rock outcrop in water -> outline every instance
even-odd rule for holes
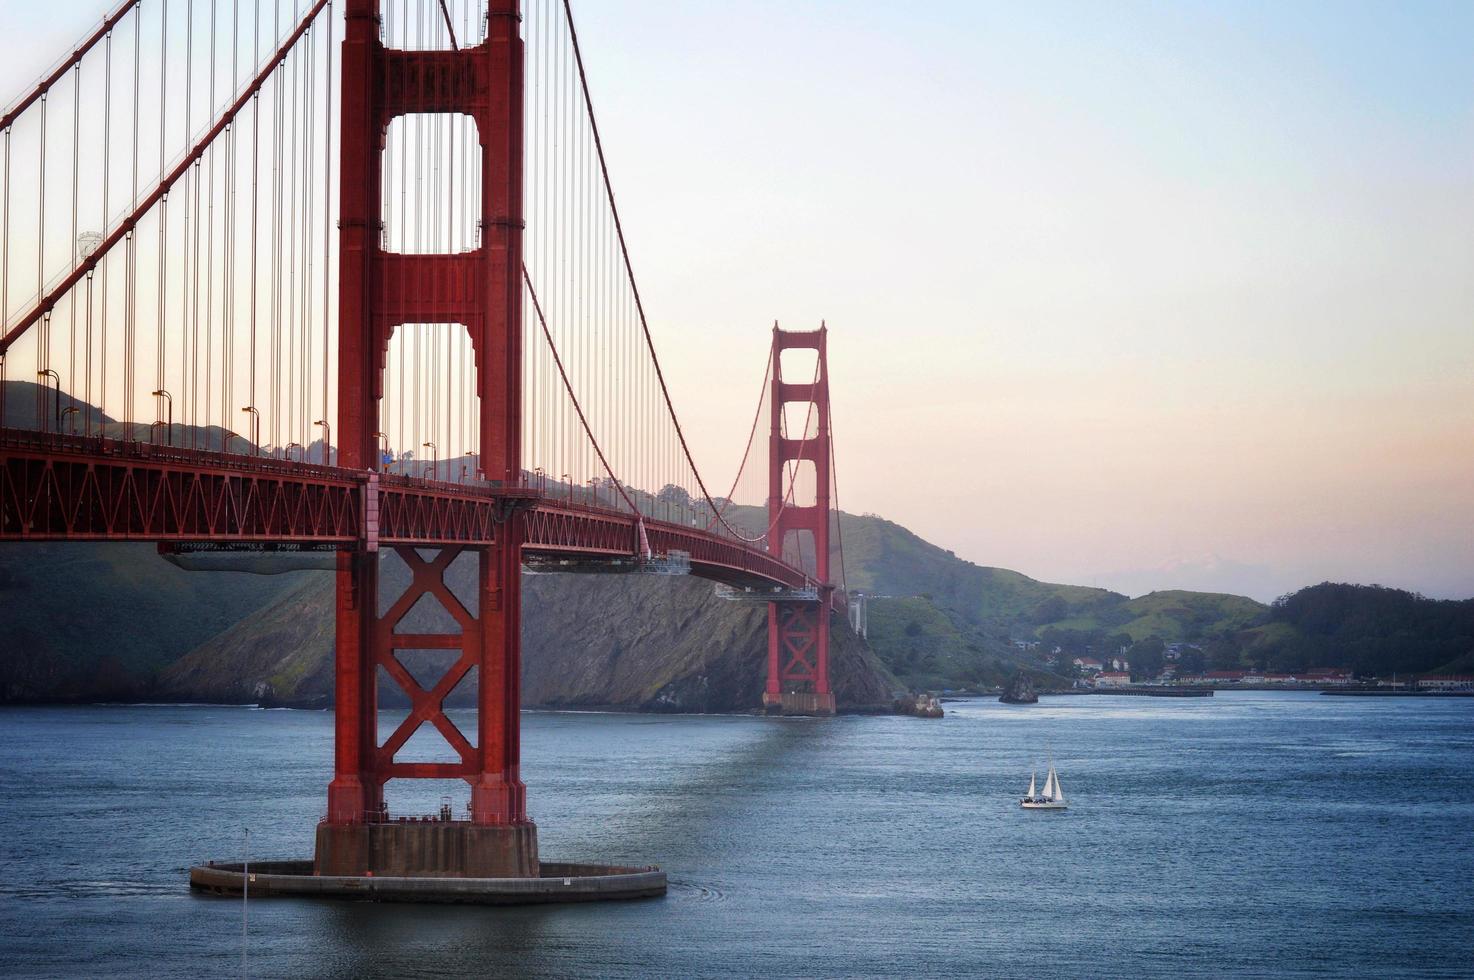
[[[1038,696],[1032,680],[1024,671],[1020,670],[1013,675],[999,699],[1000,702],[1010,704],[1032,704],[1038,702]]]

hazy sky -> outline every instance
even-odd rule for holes
[[[1254,3],[1250,4],[761,2],[698,0],[586,0],[575,9],[641,288],[701,465],[725,482],[741,449],[774,318],[800,329],[828,320],[839,470],[844,509],[880,512],[967,558],[1053,580],[1124,587],[1222,587],[1263,597],[1326,578],[1398,585],[1441,596],[1474,596],[1474,3]],[[0,72],[6,101],[104,12],[99,2],[48,3],[45,24],[29,24],[39,5],[0,0],[0,21],[29,39]]]

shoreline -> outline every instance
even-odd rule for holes
[[[269,711],[333,712],[332,702],[324,703],[317,699],[301,702],[263,702],[145,699],[135,700],[39,699],[0,702],[0,709],[40,707],[112,707],[167,708],[171,707],[222,708]],[[598,714],[688,717],[808,717],[796,715],[769,715],[759,707],[730,711],[689,711],[653,710],[615,705],[523,705],[518,710],[523,713],[572,714]],[[839,705],[835,716],[907,716],[904,712],[897,712],[892,703]],[[447,711],[476,711],[476,705],[448,706]],[[379,704],[379,711],[405,707],[397,704]]]

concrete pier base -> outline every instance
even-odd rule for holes
[[[325,898],[385,902],[506,905],[624,900],[662,896],[667,892],[666,874],[658,868],[543,862],[533,877],[481,878],[346,876],[317,875],[312,860],[252,862],[248,871],[238,863],[210,863],[190,868],[190,888],[205,894],[239,897],[248,885],[250,900],[290,897]]]
[[[804,716],[831,716],[836,714],[836,706],[833,691],[822,694],[814,692],[785,691],[776,699],[765,693],[763,698],[764,710],[769,714]]]
[[[425,821],[354,824],[318,824],[313,874],[325,876],[362,876],[416,878],[536,878],[539,874],[536,826],[531,823],[507,825],[488,825],[459,821]]]

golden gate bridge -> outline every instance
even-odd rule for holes
[[[731,485],[713,488],[698,466],[670,394],[634,272],[569,3],[545,0],[327,0],[242,4],[236,0],[125,0],[0,118],[0,379],[33,384],[35,408],[26,426],[0,416],[0,541],[156,541],[161,551],[332,552],[336,566],[335,759],[314,869],[319,875],[421,874],[481,877],[538,876],[540,863],[519,766],[520,576],[524,565],[579,572],[687,572],[719,583],[727,597],[769,605],[766,708],[790,713],[833,714],[828,659],[831,620],[847,603],[830,567],[834,475],[825,330],[774,330],[756,411]],[[395,779],[460,779],[471,786],[468,813],[406,839],[384,788]],[[377,688],[382,675],[401,687],[413,706],[394,732],[379,737]],[[453,761],[403,761],[400,750],[425,725],[445,738]],[[443,710],[448,694],[474,681],[477,730],[463,732]],[[439,604],[455,625],[442,633],[408,630],[405,617],[421,603]],[[439,680],[420,684],[405,663],[413,651],[442,651],[448,659]],[[401,594],[382,594],[380,562],[394,553],[412,573]],[[444,574],[462,556],[477,564],[475,595],[456,594]],[[766,418],[767,472],[753,457]],[[739,517],[742,500],[766,506],[757,520]]]

